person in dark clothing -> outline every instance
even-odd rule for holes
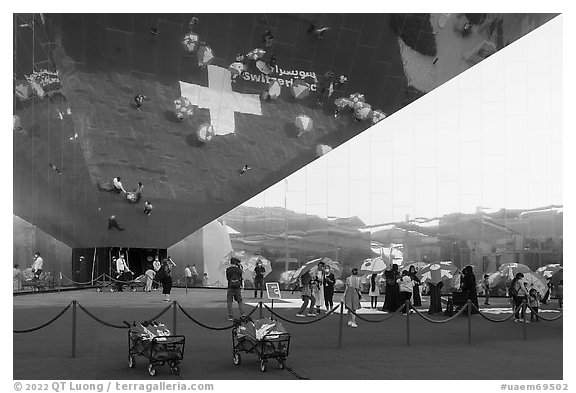
[[[271,31],[269,30],[268,30],[263,34],[262,39],[263,45],[267,48],[271,47],[273,45],[274,37]]]
[[[421,279],[416,275],[416,270],[414,266],[410,266],[409,271],[409,275],[412,280],[414,284],[413,289],[413,295],[412,297],[414,306],[419,307],[423,304],[421,303],[420,288]]]
[[[397,282],[400,276],[397,264],[393,264],[391,270],[387,270],[384,274],[386,282],[385,290],[386,289],[384,305],[383,306],[382,311],[391,312],[396,312],[401,305],[399,286]]]
[[[164,302],[170,302],[170,295],[173,283],[171,272],[172,268],[176,266],[176,265],[169,256],[168,258],[162,260],[160,269],[158,273],[160,280],[162,284],[164,297]]]
[[[226,269],[226,277],[228,282],[227,291],[227,297],[228,319],[233,320],[234,318],[232,308],[232,303],[234,299],[237,303],[242,317],[246,315],[243,308],[242,295],[243,280],[242,275],[243,274],[242,269],[240,266],[240,260],[234,257],[231,257],[230,261],[232,265]]]
[[[462,282],[462,291],[466,294],[467,300],[469,300],[474,304],[475,308],[472,309],[472,314],[478,314],[479,307],[477,295],[477,291],[476,280],[474,275],[472,266],[467,266],[462,271],[463,275]]]
[[[262,265],[262,263],[259,259],[254,270],[254,298],[258,297],[257,296],[258,288],[260,291],[260,298],[264,297],[263,296],[264,278],[265,269]]]
[[[441,293],[444,283],[440,282],[436,284],[428,283],[429,288],[430,300],[430,304],[428,314],[442,313]]]
[[[110,229],[114,228],[120,231],[122,231],[126,229],[121,227],[120,226],[114,214],[108,220],[108,229]]]
[[[333,300],[334,288],[336,280],[334,275],[331,271],[330,266],[326,265],[324,269],[325,274],[323,283],[324,289],[324,301],[326,308],[327,312],[333,308]]]

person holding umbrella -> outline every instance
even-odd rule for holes
[[[257,298],[257,294],[259,288],[260,290],[260,298],[262,299],[263,295],[264,277],[265,269],[262,264],[262,262],[259,258],[254,269],[253,279],[254,285],[254,298]]]
[[[523,281],[524,275],[521,273],[517,273],[511,283],[509,292],[513,299],[514,303],[515,315],[514,322],[521,322],[524,320],[525,312],[525,306],[523,306],[524,302],[527,300],[529,292],[525,282]]]

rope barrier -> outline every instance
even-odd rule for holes
[[[170,305],[169,305],[158,314],[155,316],[147,320],[148,322],[153,321],[159,318],[174,306]]]
[[[559,313],[561,314],[557,316],[552,318],[547,318],[542,316],[537,312],[528,304],[527,306],[531,311],[533,313],[539,318],[543,319],[545,321],[552,322],[550,321],[555,321],[563,317],[563,313]]]
[[[485,315],[473,304],[471,305],[478,310],[479,315],[480,315],[485,319],[492,322],[504,322],[509,320],[514,317],[515,317],[515,314],[521,309],[522,305],[518,306],[515,310],[513,310],[512,314],[504,319],[498,320],[500,319],[496,319],[490,318]]]
[[[198,325],[202,327],[206,328],[210,330],[215,330],[220,331],[230,329],[234,326],[233,324],[228,326],[220,327],[212,327],[204,324],[198,321],[189,314],[186,310],[182,308],[182,307],[178,302],[178,306],[185,316]]]
[[[62,277],[66,279],[74,284],[79,285],[84,285],[93,284],[93,283],[98,281],[104,274],[101,275],[97,278],[91,281],[83,282],[79,282],[75,281],[63,274],[62,273]]]
[[[128,328],[131,326],[125,322],[124,321],[124,325],[116,325],[102,320],[97,317],[90,312],[83,306],[79,303],[77,303],[78,307],[94,320],[100,323],[109,327],[123,329]]]
[[[281,316],[275,312],[269,307],[265,304],[263,304],[266,309],[271,312],[271,314],[280,319],[288,323],[297,324],[302,325],[315,323],[320,321],[324,319],[335,312],[340,306],[340,305],[336,306],[331,310],[319,318],[307,321],[296,321],[290,320]]]
[[[415,313],[425,320],[429,322],[438,324],[443,323],[445,323],[455,319],[460,316],[467,310],[467,305],[466,307],[462,307],[457,313],[450,317],[446,319],[440,320],[435,320],[425,316],[417,309],[410,303],[410,308],[416,311],[415,312]]]
[[[373,323],[384,322],[392,318],[398,314],[404,307],[404,305],[401,305],[396,311],[391,314],[387,315],[387,316],[380,320],[371,320],[361,316],[361,315],[350,309],[346,306],[345,307],[345,308],[359,319],[366,322]]]
[[[47,322],[43,324],[33,328],[18,330],[17,329],[13,330],[13,333],[27,333],[42,329],[43,328],[54,322],[58,319],[71,307],[72,303],[72,302],[67,306],[58,314],[53,318]]]

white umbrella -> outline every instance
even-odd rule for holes
[[[292,279],[293,276],[295,272],[295,270],[289,270],[282,273],[281,274],[279,280],[280,283],[288,284]]]
[[[313,121],[309,116],[305,115],[298,115],[295,120],[295,126],[298,128],[299,132],[298,137],[299,137],[306,132],[311,131],[313,128]]]
[[[547,285],[544,279],[539,275],[535,273],[527,272],[528,273],[523,273],[524,277],[522,279],[527,285],[528,290],[535,289],[539,292],[541,296],[544,296],[548,289]]]
[[[205,123],[201,125],[200,126],[197,131],[197,135],[198,139],[202,142],[210,142],[215,135],[215,132],[213,126],[209,123]]]
[[[257,60],[262,59],[266,52],[265,51],[265,50],[258,48],[256,48],[246,54],[246,57],[253,60]]]
[[[368,275],[381,272],[387,269],[388,265],[380,256],[375,258],[371,258],[364,260],[360,268],[359,274]]]
[[[265,268],[264,277],[266,277],[272,270],[271,262],[262,256],[258,255],[256,255],[251,257],[247,260],[241,260],[241,264],[243,265],[245,271],[248,271],[253,273],[257,263],[259,261],[261,262],[263,267]]]
[[[195,33],[192,33],[192,32],[185,35],[182,41],[182,46],[183,44],[184,49],[187,53],[191,53],[195,51],[197,49],[199,40],[199,36]]]
[[[372,114],[372,110],[370,105],[364,102],[359,102],[359,103],[355,105],[354,116],[357,120],[364,120],[368,119],[371,115]]]
[[[272,99],[276,99],[280,96],[281,92],[281,87],[278,81],[276,80],[275,80],[271,82],[270,83],[268,87],[268,96]]]
[[[320,157],[332,151],[332,149],[330,146],[321,144],[319,145],[317,145],[316,152],[318,157]]]
[[[214,58],[214,54],[212,49],[208,46],[202,46],[198,51],[198,65],[202,67],[202,66],[206,66],[212,62]]]
[[[179,120],[183,120],[193,115],[193,107],[190,101],[187,97],[180,97],[174,101],[175,107],[175,111],[176,115]]]
[[[243,73],[242,72],[246,71],[247,68],[245,64],[241,62],[233,62],[228,68],[228,69],[231,73],[232,77],[240,76],[239,75]]]
[[[385,119],[387,115],[386,114],[386,113],[381,110],[375,110],[372,112],[372,116],[373,124],[375,124]]]

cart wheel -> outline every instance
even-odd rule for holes
[[[170,367],[170,372],[175,375],[179,375],[180,372],[179,367],[177,364],[175,364]]]
[[[280,370],[283,370],[285,367],[285,363],[284,359],[279,359],[278,362],[278,366]]]
[[[239,353],[234,353],[233,356],[233,363],[236,365],[240,365],[241,361],[241,357]]]
[[[135,359],[134,355],[129,355],[128,364],[129,368],[134,368],[135,366]]]
[[[260,368],[262,372],[265,372],[266,370],[267,361],[265,360],[261,360],[260,363]]]
[[[150,376],[156,376],[157,372],[157,371],[153,365],[151,364],[149,364],[148,368],[148,372]]]

